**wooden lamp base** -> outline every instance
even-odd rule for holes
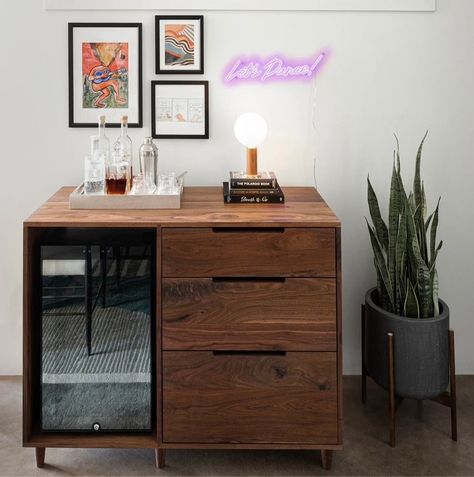
[[[247,172],[246,170],[247,175],[257,175],[258,171],[257,156],[257,148],[247,148]]]

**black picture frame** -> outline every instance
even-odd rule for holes
[[[93,23],[68,23],[68,96],[69,118],[69,128],[88,128],[97,127],[97,121],[93,122],[81,122],[76,119],[74,113],[74,45],[74,30],[81,28],[98,28],[102,29],[109,28],[136,28],[138,35],[138,42],[137,46],[138,62],[137,108],[138,112],[136,121],[129,121],[128,126],[132,128],[143,128],[143,78],[142,39],[142,23],[119,23],[115,22],[111,23]],[[115,122],[107,122],[107,127],[118,128],[121,126],[119,121]],[[106,114],[107,108],[93,108],[99,114],[102,110]]]
[[[151,121],[152,137],[159,139],[209,139],[209,83],[207,80],[199,81],[183,81],[177,80],[173,81],[161,80],[156,80],[151,82]],[[156,87],[161,85],[162,86],[170,85],[174,86],[189,85],[202,85],[204,89],[204,134],[178,134],[160,133],[156,128]]]
[[[156,74],[204,74],[204,15],[159,15],[155,17],[155,70]],[[179,68],[173,69],[164,69],[160,59],[160,49],[164,46],[160,39],[160,22],[164,20],[180,20],[187,21],[191,20],[198,21],[200,26],[200,44],[198,49],[200,57],[199,69],[184,69]]]

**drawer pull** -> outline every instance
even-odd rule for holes
[[[236,233],[240,232],[249,233],[285,233],[285,227],[213,227],[212,230],[215,233]]]
[[[266,356],[264,355],[273,356],[286,356],[286,351],[273,350],[263,351],[257,351],[235,350],[214,350],[212,352],[214,356],[228,356],[232,355],[233,356],[237,355],[250,356]]]
[[[212,277],[212,281],[217,283],[222,282],[261,282],[280,283],[284,283],[287,279],[284,277]]]

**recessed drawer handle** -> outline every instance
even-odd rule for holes
[[[213,227],[212,230],[215,233],[236,233],[240,232],[249,233],[283,233],[286,229],[283,227]]]
[[[265,351],[258,351],[236,350],[215,350],[212,352],[214,356],[232,356],[236,355],[249,356],[266,356],[264,355],[273,356],[286,356],[286,351],[281,351],[277,350],[275,351],[271,350]]]
[[[277,283],[284,283],[287,279],[284,277],[212,277],[212,281],[217,283],[222,282],[256,282]]]

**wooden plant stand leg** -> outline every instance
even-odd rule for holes
[[[456,391],[456,379],[455,358],[454,331],[449,329],[448,333],[449,355],[449,377],[450,379],[449,390],[434,398],[432,400],[442,405],[449,407],[451,412],[451,436],[453,441],[457,441],[457,414]]]
[[[331,450],[321,450],[321,465],[324,470],[330,470],[332,465],[332,461],[333,451]]]
[[[156,448],[155,451],[155,463],[156,467],[161,469],[161,468],[165,467],[165,449]]]
[[[389,408],[389,443],[391,447],[395,447],[395,418],[396,410],[395,385],[395,375],[394,352],[394,338],[393,333],[388,333],[387,338],[387,349],[388,374]]]
[[[366,320],[365,310],[365,306],[363,303],[361,306],[361,397],[362,403],[366,403],[367,394],[366,387],[366,375],[367,377],[365,362],[365,332],[366,328],[365,324]]]
[[[38,447],[36,448],[35,449],[36,461],[36,465],[39,469],[40,468],[44,467],[45,461],[45,450],[47,450],[43,447]]]
[[[454,331],[449,329],[449,349],[450,371],[450,397],[451,419],[451,433],[453,441],[457,441],[457,413],[456,390],[456,379],[455,358],[455,354]]]

